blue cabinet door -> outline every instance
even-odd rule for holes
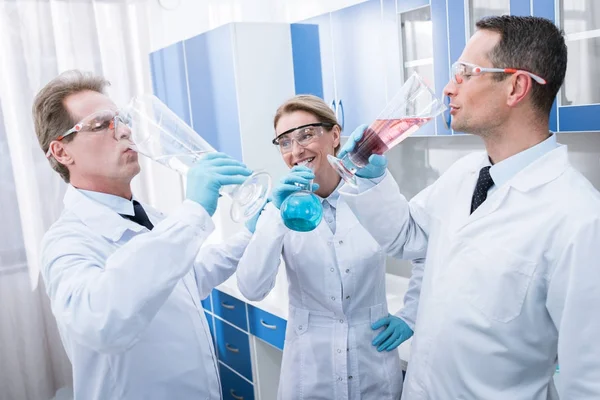
[[[254,400],[254,386],[243,379],[226,366],[220,363],[219,368],[223,398],[225,400]],[[272,389],[275,391],[278,389],[274,388]]]
[[[226,25],[185,40],[184,46],[189,86],[190,109],[192,114],[192,125],[195,131],[199,134],[218,151],[224,152],[237,159],[242,160],[241,142],[237,101],[237,93],[233,47],[234,42],[231,25]]]
[[[184,47],[182,41],[167,47],[159,50],[150,54],[150,61],[153,90],[155,96],[156,96],[189,125],[191,125],[187,80],[185,62]]]
[[[385,48],[382,40],[383,34],[381,27],[381,5],[379,0],[370,0],[354,6],[348,7],[332,13],[332,25],[334,53],[335,79],[337,98],[338,117],[341,121],[346,135],[349,135],[359,124],[369,124],[374,121],[386,105],[386,51],[391,50]]]

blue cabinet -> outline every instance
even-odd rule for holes
[[[282,350],[284,345],[286,325],[286,321],[265,311],[251,305],[248,305],[248,311],[249,327],[250,333],[264,341]]]
[[[386,105],[386,50],[383,46],[381,24],[381,6],[379,0],[371,0],[332,13],[332,30],[333,34],[335,83],[336,87],[338,116],[342,123],[346,134],[350,134],[359,124],[369,124],[374,121]]]
[[[213,290],[212,296],[213,300],[213,306],[214,314],[244,330],[248,330],[247,323],[246,304],[234,297],[217,290]]]
[[[292,51],[296,94],[311,94],[321,97],[335,112],[336,108],[336,93],[334,73],[334,61],[333,44],[331,30],[331,14],[327,13],[304,21],[298,24],[291,24]],[[318,61],[319,64],[302,62],[306,54],[312,61]]]
[[[588,131],[600,132],[600,104],[585,104],[571,105],[564,95],[562,100],[555,101],[550,121],[551,125],[551,130],[563,132]],[[566,4],[562,2],[556,2],[552,0],[532,0],[532,14],[536,16],[544,17],[552,20],[560,26],[561,20],[555,20],[555,16],[561,17],[562,9],[556,9],[556,4]],[[581,79],[585,75],[579,75],[577,70],[570,71],[571,67],[586,61],[590,64],[589,68],[597,68],[597,63],[593,58],[593,53],[590,58],[586,60],[577,59],[574,61],[572,57],[581,56],[574,52],[572,46],[577,47],[577,43],[585,41],[596,41],[600,40],[597,36],[589,35],[590,31],[585,36],[590,36],[590,39],[575,39],[571,41],[567,35],[567,45],[569,49],[569,55],[570,61],[567,70],[567,76],[566,81],[568,82],[570,73],[578,74],[576,78]],[[586,4],[592,5],[592,2],[580,2],[579,7],[584,6]],[[582,9],[583,14],[587,13],[590,14],[589,10]],[[598,60],[598,52],[595,52],[596,60]],[[565,92],[565,86],[560,90]],[[578,18],[585,19],[583,15]]]
[[[311,73],[300,72],[296,69],[303,66],[294,62],[294,70],[296,94],[304,94],[299,90],[309,87],[319,87],[319,82],[322,89],[322,97],[334,110],[345,134],[349,135],[359,124],[372,122],[385,107],[387,86],[386,75],[389,70],[395,78],[391,79],[392,85],[398,81],[396,62],[388,62],[395,57],[388,57],[389,49],[385,46],[390,43],[384,40],[384,32],[381,28],[382,20],[381,0],[372,0],[303,21],[302,23],[316,26],[318,30],[318,44],[314,36],[310,37],[304,32],[292,25],[292,49],[294,56],[310,52],[315,60],[314,52],[319,51],[320,68],[313,68]],[[312,91],[311,94],[320,95],[320,91]],[[393,6],[395,12],[395,5],[389,2],[388,7]],[[300,40],[302,34],[304,40]]]
[[[254,400],[254,392],[253,385],[247,382],[226,366],[220,363],[219,368],[223,398],[225,400]]]
[[[154,94],[160,99],[173,111],[188,124],[191,125],[190,114],[190,108],[185,61],[184,47],[182,42],[179,42],[150,54],[150,63],[153,88]]]
[[[225,322],[215,318],[215,334],[217,346],[218,359],[236,371],[250,381],[252,380],[251,354],[250,351],[249,338],[248,334],[230,325]]]

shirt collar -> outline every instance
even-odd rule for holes
[[[527,166],[559,146],[556,140],[556,135],[551,133],[551,136],[542,142],[532,147],[514,155],[492,166],[489,171],[496,187],[500,187],[511,179]],[[486,157],[487,165],[491,165],[488,157]]]
[[[110,194],[86,190],[80,189],[76,189],[84,195],[92,200],[104,205],[119,214],[124,215],[135,216],[134,208],[132,200],[135,200],[135,196],[131,201],[122,197]]]
[[[325,198],[321,198],[321,202],[324,204],[326,201],[333,209],[337,208],[337,203],[340,195],[339,192],[340,188],[343,186],[344,182],[341,178],[339,183],[337,187],[336,188],[329,196]]]

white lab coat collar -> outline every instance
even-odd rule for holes
[[[552,134],[547,139],[502,161],[492,165],[489,171],[494,183],[497,187],[501,187],[529,165],[543,156],[547,153],[553,150],[559,146],[556,141],[556,136]],[[491,165],[489,162],[487,165]]]
[[[123,214],[131,216],[135,215],[133,204],[133,200],[138,200],[134,197],[130,200],[126,199],[122,197],[110,194],[80,189],[75,189],[77,190],[93,200],[104,205],[113,210],[119,214]]]
[[[117,241],[128,230],[136,232],[140,232],[146,228],[134,222],[120,216],[118,212],[108,206],[93,199],[72,186],[69,185],[65,194],[64,201],[65,209],[70,211],[79,217],[86,226],[112,241]]]
[[[523,192],[528,191],[547,183],[555,179],[566,170],[569,165],[567,149],[567,145],[557,145],[559,146],[547,152],[526,166],[506,182],[507,185]],[[490,164],[487,153],[481,153],[481,157],[471,167],[471,173],[478,174],[481,168]]]

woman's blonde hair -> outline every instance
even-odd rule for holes
[[[316,117],[319,122],[330,124],[334,126],[338,126],[341,132],[342,129],[338,122],[334,111],[319,97],[312,95],[297,95],[284,102],[277,110],[274,119],[274,128],[276,129],[279,120],[283,115],[298,111],[303,111],[311,114]],[[340,147],[340,143],[334,150],[336,155]]]

